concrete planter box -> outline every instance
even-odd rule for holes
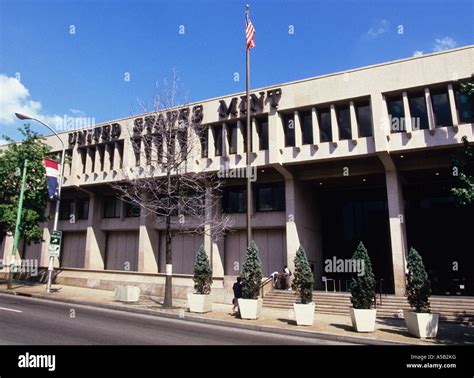
[[[295,317],[297,325],[308,326],[309,326],[313,325],[314,321],[315,307],[315,303],[311,302],[313,303],[305,304],[297,304],[295,303],[293,304]]]
[[[263,301],[261,298],[257,299],[245,299],[239,298],[238,301],[240,314],[242,319],[258,319],[261,313]]]
[[[350,312],[352,324],[354,328],[357,332],[374,332],[375,328],[376,314],[376,309],[358,309],[350,308]]]
[[[213,303],[211,294],[200,294],[188,293],[187,295],[189,311],[196,313],[202,313],[211,312]]]
[[[115,287],[115,299],[116,301],[127,302],[137,302],[139,301],[140,293],[140,289],[138,286],[124,285],[119,285]]]
[[[418,313],[411,311],[404,311],[404,316],[406,325],[409,333],[419,338],[435,338],[437,334],[439,317],[439,314],[423,313]]]

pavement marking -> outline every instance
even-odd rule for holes
[[[0,310],[10,311],[13,312],[21,313],[24,311],[12,309],[1,307],[0,306]]]

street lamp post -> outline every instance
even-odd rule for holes
[[[65,148],[64,143],[55,130],[50,126],[44,122],[36,118],[19,113],[15,113],[16,117],[21,120],[33,120],[43,125],[49,129],[59,140],[62,146],[61,160],[60,165],[60,169],[58,183],[58,196],[56,202],[55,214],[54,219],[53,230],[56,231],[58,223],[59,215],[60,204],[61,190],[63,178],[63,174],[65,155]],[[50,293],[51,289],[52,277],[52,273],[54,269],[54,257],[50,255],[49,259],[48,270],[48,278],[46,290],[47,293]]]

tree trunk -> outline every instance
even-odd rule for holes
[[[171,233],[171,215],[166,216],[166,256],[165,261],[166,265],[172,265],[172,251],[171,244],[172,240]],[[166,271],[165,289],[164,304],[165,307],[172,307],[172,274],[168,274]]]

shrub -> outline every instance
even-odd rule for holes
[[[212,270],[210,266],[208,258],[203,245],[201,245],[198,253],[196,259],[194,267],[194,275],[193,280],[195,284],[194,288],[198,294],[209,294],[211,290],[212,278]]]
[[[407,265],[408,270],[407,279],[407,298],[410,305],[417,312],[430,312],[429,296],[431,295],[431,286],[421,257],[413,247],[409,249]]]
[[[376,284],[369,255],[362,242],[360,242],[352,258],[354,262],[362,261],[364,267],[362,273],[352,278],[350,285],[351,297],[351,301],[354,309],[370,309],[372,308],[375,296],[375,290]]]
[[[296,292],[296,293],[301,299],[301,303],[306,304],[312,302],[313,288],[314,278],[304,250],[302,246],[300,246],[296,254],[294,261],[295,269],[293,282],[292,287]]]
[[[252,240],[246,252],[246,256],[241,275],[243,287],[242,288],[242,294],[243,298],[248,299],[258,299],[260,291],[260,287],[263,276],[262,270],[262,266],[261,261],[259,257],[259,252],[257,247],[254,241]]]

